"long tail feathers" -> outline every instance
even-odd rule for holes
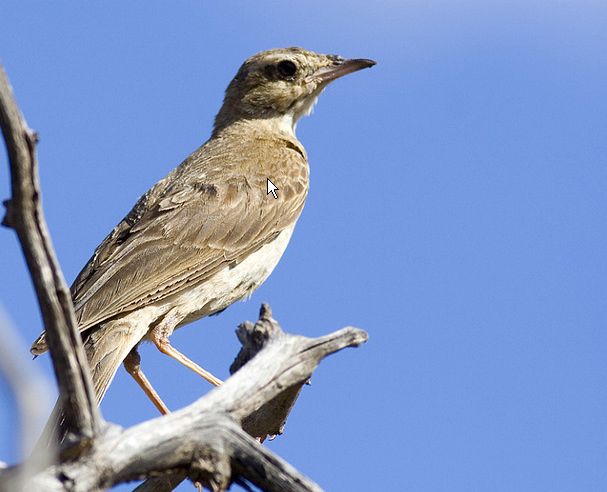
[[[136,330],[129,324],[116,320],[107,323],[87,333],[84,342],[85,350],[91,370],[93,384],[98,404],[102,400],[119,367],[127,355],[139,342],[143,335]],[[42,445],[47,446],[52,442],[61,443],[66,439],[67,431],[60,401],[58,399],[36,447],[37,449]]]

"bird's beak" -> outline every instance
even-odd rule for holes
[[[320,68],[309,77],[307,81],[311,81],[313,80],[325,84],[343,76],[362,69],[371,67],[377,63],[375,61],[368,59],[347,59],[345,60],[338,60],[332,65]]]

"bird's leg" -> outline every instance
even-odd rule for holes
[[[133,378],[160,412],[165,415],[171,412],[169,410],[140,368],[140,356],[137,350],[137,347],[134,347],[124,360],[123,364],[126,370]]]
[[[170,311],[167,314],[155,327],[151,329],[148,335],[159,350],[163,353],[173,358],[196,373],[215,386],[221,385],[222,381],[214,376],[174,348],[170,343],[169,337],[173,332],[175,328],[183,319],[183,315],[175,308]]]

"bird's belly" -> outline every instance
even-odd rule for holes
[[[200,318],[220,311],[237,301],[250,296],[267,278],[271,273],[284,253],[292,234],[294,225],[285,229],[270,243],[265,245],[254,253],[250,255],[234,267],[226,267],[204,282],[180,293],[168,302],[173,307],[177,306],[182,313],[188,313],[179,326],[186,324]]]

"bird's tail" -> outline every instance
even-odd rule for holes
[[[93,385],[98,405],[104,396],[119,367],[132,349],[139,343],[143,336],[135,327],[123,320],[118,319],[103,324],[86,332],[83,341],[86,354],[91,372]],[[67,431],[60,401],[58,399],[46,425],[37,447],[44,443],[44,445],[54,442],[60,443],[65,439]]]
[[[91,332],[84,341],[85,350],[91,371],[93,384],[98,404],[102,400],[110,383],[112,382],[117,370],[131,350],[136,347],[147,332],[147,326],[142,333],[140,328],[126,321],[118,319],[104,323],[100,328]]]

